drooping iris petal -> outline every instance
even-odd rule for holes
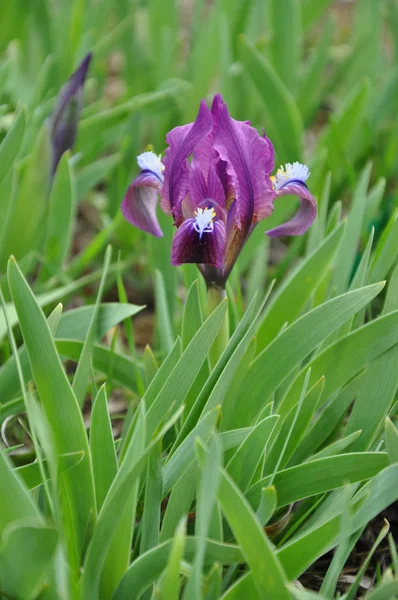
[[[129,187],[121,205],[122,212],[127,221],[144,231],[158,237],[162,237],[163,234],[158,222],[156,214],[156,210],[158,199],[162,183],[158,176],[150,171],[142,171]]]
[[[199,111],[196,119],[194,123],[182,127],[178,127],[174,129],[166,135],[166,140],[169,145],[164,160],[165,170],[164,175],[165,179],[162,191],[162,207],[165,212],[173,215],[177,226],[182,222],[182,203],[189,188],[189,169],[187,163],[187,159],[193,152],[195,148],[210,132],[212,128],[213,122],[211,113],[205,102],[201,100]]]
[[[277,237],[297,235],[301,235],[306,232],[315,220],[317,211],[315,200],[304,182],[298,181],[291,181],[275,191],[275,199],[281,196],[288,195],[297,195],[300,199],[300,208],[293,218],[287,222],[276,227],[266,232],[269,237]]]
[[[82,107],[83,97],[83,89],[89,66],[93,55],[90,52],[83,60],[78,67],[65,83],[59,92],[53,112],[50,121],[50,134],[52,150],[51,167],[52,174],[54,174],[62,154],[66,151],[72,149],[77,133],[78,121]]]
[[[176,266],[186,263],[208,264],[221,269],[223,265],[225,246],[225,225],[220,219],[214,222],[213,230],[200,234],[195,227],[195,218],[184,221],[182,225],[177,230],[172,242],[171,263]]]
[[[222,160],[227,163],[226,168],[227,173],[231,179],[235,191],[236,203],[236,220],[237,226],[247,232],[250,228],[252,223],[264,218],[272,212],[273,189],[269,176],[269,168],[273,161],[272,143],[260,136],[256,130],[246,123],[234,120],[230,117],[226,105],[222,103],[219,110],[219,119],[214,139],[214,146]]]

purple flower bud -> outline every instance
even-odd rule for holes
[[[83,60],[78,67],[62,87],[58,95],[53,112],[50,119],[50,135],[52,151],[51,173],[54,175],[61,157],[64,152],[72,148],[76,138],[78,123],[83,101],[83,89],[89,66],[93,55],[90,52]]]

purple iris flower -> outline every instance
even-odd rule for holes
[[[297,195],[300,199],[300,208],[291,220],[265,233],[271,237],[304,234],[316,218],[316,204],[305,182],[310,174],[307,167],[296,162],[279,169],[275,176],[270,176],[274,169],[274,147],[265,134],[261,135],[247,122],[238,121],[230,117],[227,107],[220,95],[216,95],[210,110],[202,99],[197,117],[194,123],[174,128],[166,136],[168,147],[163,160],[152,152],[145,152],[137,158],[141,172],[128,189],[121,206],[125,218],[135,226],[157,237],[163,236],[156,215],[156,211],[159,193],[163,211],[171,216],[177,229],[172,243],[171,262],[176,266],[185,263],[197,263],[208,284],[223,287],[230,272],[248,237],[258,222],[268,217],[274,209],[274,200],[285,195]]]
[[[72,149],[76,138],[79,117],[82,109],[83,97],[83,90],[89,66],[93,55],[89,52],[60,90],[56,102],[50,121],[50,133],[52,156],[51,173],[54,175],[61,157],[65,151]]]

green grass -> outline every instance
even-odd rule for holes
[[[75,0],[68,2],[14,0],[3,5],[0,20],[0,327],[0,598],[28,600],[226,599],[321,598],[358,597],[365,572],[378,573],[367,600],[387,600],[398,594],[398,559],[393,536],[389,537],[389,558],[379,552],[389,524],[376,531],[373,544],[351,583],[342,587],[340,576],[358,539],[371,520],[398,499],[397,391],[398,387],[398,187],[398,0],[334,3],[329,0],[221,0],[180,3],[175,0]],[[157,153],[164,152],[166,132],[195,118],[200,98],[210,99],[221,91],[233,116],[264,128],[275,144],[277,163],[305,160],[312,172],[309,184],[318,202],[318,219],[304,238],[269,242],[262,233],[288,218],[296,206],[292,198],[278,202],[265,227],[257,227],[242,252],[228,282],[226,299],[209,312],[205,285],[195,265],[170,266],[171,221],[161,214],[165,237],[154,240],[122,221],[118,207],[136,171],[135,156],[151,145]],[[63,83],[88,51],[93,52],[74,149],[63,156],[52,182],[49,173],[48,119]],[[316,560],[335,549],[328,568],[322,571]],[[139,332],[145,313],[151,324],[141,344]],[[310,574],[319,576],[305,589]]]

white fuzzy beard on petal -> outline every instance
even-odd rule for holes
[[[294,162],[293,164],[287,163],[284,167],[280,167],[277,172],[275,176],[271,177],[273,185],[275,191],[278,191],[281,187],[285,185],[291,181],[299,181],[305,183],[310,176],[310,172],[307,166],[298,162]]]
[[[141,170],[147,170],[152,172],[156,175],[161,179],[163,179],[163,172],[165,168],[161,161],[161,155],[156,155],[153,151],[148,151],[141,154],[137,157],[137,163]]]
[[[205,209],[199,208],[194,211],[194,221],[193,226],[195,230],[199,233],[199,237],[202,238],[203,233],[212,233],[214,228],[214,221],[216,214],[214,208],[203,208]]]

